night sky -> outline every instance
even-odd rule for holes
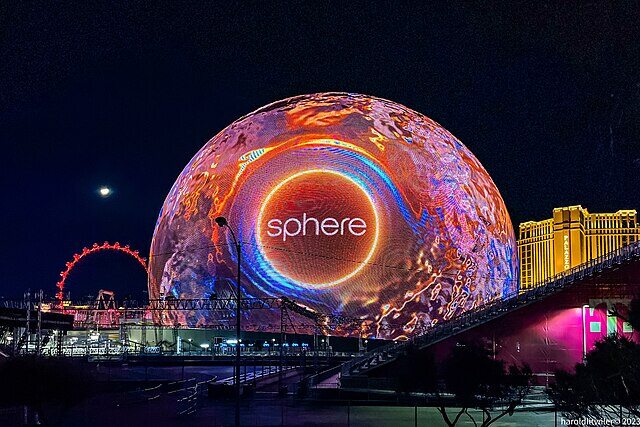
[[[465,143],[488,170],[502,194],[516,229],[519,222],[549,218],[553,207],[579,203],[593,212],[640,208],[640,8],[638,2],[567,2],[488,6],[483,2],[433,7],[419,2],[223,2],[212,4],[110,2],[87,4],[20,2],[0,3],[0,111],[2,230],[0,296],[17,297],[28,287],[54,294],[59,272],[74,252],[96,241],[120,241],[147,254],[157,216],[166,194],[186,163],[207,140],[240,116],[273,101],[299,94],[327,91],[357,92],[397,101],[436,120]],[[139,295],[147,285],[141,267],[121,254],[87,257],[66,283],[73,297],[96,293],[100,287]],[[115,194],[103,200],[96,192],[101,185],[113,186]]]

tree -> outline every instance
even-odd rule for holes
[[[622,408],[636,416],[640,416],[640,346],[624,337],[613,335],[605,338],[595,344],[595,348],[587,354],[584,362],[576,365],[575,373],[561,371],[556,373],[556,382],[550,387],[549,396],[565,415],[574,418],[588,418],[601,420],[605,418],[616,419],[620,416]]]
[[[640,332],[640,298],[635,298],[630,301],[627,314],[622,313],[615,307],[610,310],[610,314],[617,317],[626,322],[630,324],[635,331]]]
[[[512,365],[507,368],[503,361],[494,359],[489,351],[481,346],[470,344],[455,347],[441,370],[441,386],[436,390],[437,407],[447,425],[451,427],[455,426],[462,416],[466,416],[476,425],[484,427],[488,426],[507,415],[513,415],[515,408],[521,404],[524,398],[530,392],[532,373],[528,366],[519,367]],[[479,409],[483,415],[483,420],[475,420],[469,409]],[[452,418],[447,411],[447,407],[453,407],[460,408]]]

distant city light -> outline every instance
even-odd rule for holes
[[[99,189],[99,194],[103,197],[107,197],[111,195],[112,193],[112,189],[106,186],[104,186]]]

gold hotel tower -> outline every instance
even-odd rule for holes
[[[614,213],[589,213],[587,209],[578,205],[553,209],[553,218],[537,222],[531,221],[520,224],[518,246],[520,265],[520,289],[525,290],[533,287],[556,274],[621,247],[640,240],[640,227],[636,210],[620,210]]]

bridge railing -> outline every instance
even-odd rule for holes
[[[342,375],[346,376],[351,374],[356,367],[365,366],[374,361],[389,360],[390,355],[392,359],[412,346],[421,348],[435,343],[470,328],[502,316],[518,308],[522,307],[551,295],[578,281],[633,258],[640,258],[640,242],[635,242],[550,277],[530,289],[521,292],[513,293],[505,298],[497,299],[465,312],[450,320],[431,327],[424,328],[420,333],[405,341],[399,342],[393,342],[369,352],[342,365]]]

